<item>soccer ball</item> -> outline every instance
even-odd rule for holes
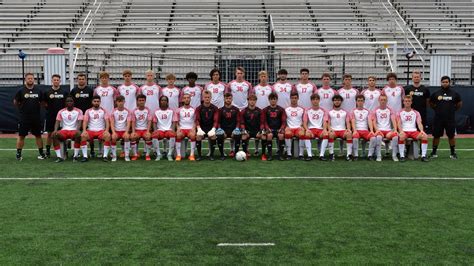
[[[244,161],[248,158],[246,158],[246,153],[244,151],[240,151],[236,153],[235,158],[238,161]]]

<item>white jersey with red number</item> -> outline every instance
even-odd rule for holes
[[[61,122],[61,128],[64,130],[79,130],[78,121],[82,121],[83,119],[83,115],[82,110],[78,109],[79,108],[74,108],[70,111],[66,108],[64,108],[59,111],[56,117],[56,120]]]
[[[173,110],[175,110],[179,108],[180,95],[180,91],[179,88],[175,87],[169,88],[170,87],[165,87],[161,89],[161,95],[163,96],[167,96],[168,98],[169,104],[169,108]]]
[[[396,113],[400,112],[402,108],[402,101],[404,94],[404,88],[401,86],[397,86],[393,88],[390,87],[386,85],[382,91],[382,94],[385,94],[387,97],[387,106],[393,110]]]
[[[293,89],[293,85],[291,83],[287,82],[283,83],[279,82],[275,83],[274,82],[273,88],[275,92],[278,96],[278,100],[277,105],[283,108],[286,108],[290,106],[290,96]]]
[[[271,85],[262,86],[259,84],[254,87],[254,91],[257,98],[256,106],[262,110],[269,105],[268,95],[273,92],[273,89]]]
[[[173,130],[172,125],[173,127],[173,122],[177,122],[175,120],[174,111],[170,109],[162,110],[163,109],[159,109],[155,111],[153,118],[153,122],[155,125],[155,129],[162,131],[166,131]]]
[[[320,129],[322,130],[324,126],[324,122],[328,122],[328,115],[326,111],[324,109],[320,108],[316,109],[310,108],[311,109],[307,109],[305,113],[304,120],[307,121],[307,125],[308,129]]]
[[[101,108],[97,109],[91,108],[87,110],[86,109],[85,118],[83,118],[88,120],[88,122],[87,129],[91,131],[98,131],[105,130],[106,126],[106,120],[109,119],[109,116],[105,109]]]
[[[131,115],[131,119],[134,123],[135,130],[147,130],[148,128],[148,122],[152,120],[152,114],[149,109],[146,106],[145,108],[141,110],[138,108],[134,109]]]
[[[292,106],[285,108],[285,112],[287,117],[287,126],[291,129],[299,128],[302,127],[303,123],[304,109],[301,107],[290,107]]]
[[[343,102],[341,104],[341,108],[347,112],[349,113],[354,109],[356,108],[356,97],[358,93],[358,91],[357,90],[353,88],[347,89],[342,88],[338,90],[338,94],[343,98]]]
[[[316,85],[311,82],[305,83],[307,84],[298,83],[295,85],[295,89],[298,93],[299,96],[298,105],[304,108],[309,108],[312,106],[310,97],[312,96],[310,95],[317,93],[317,89]]]
[[[376,126],[378,130],[383,131],[391,131],[393,127],[392,126],[392,119],[395,118],[395,113],[389,108],[382,109],[379,107],[374,110],[371,114],[372,120],[374,121]]]
[[[324,88],[322,87],[318,89],[317,93],[320,97],[320,107],[324,109],[325,110],[331,110],[333,107],[333,102],[332,100],[333,96],[338,94],[337,91],[329,87],[330,88]]]
[[[372,90],[366,89],[364,90],[363,90],[361,94],[365,97],[364,108],[369,109],[367,110],[372,111],[379,107],[379,103],[378,100],[381,94],[381,91],[378,89]]]
[[[355,124],[356,130],[369,130],[368,123],[369,118],[370,120],[370,111],[364,108],[362,109],[360,109],[357,108],[353,110],[351,114],[351,118],[355,120]]]
[[[140,92],[140,90],[138,86],[134,84],[129,85],[121,84],[117,89],[119,94],[125,97],[125,108],[129,110],[132,110],[136,108],[136,97]]]
[[[114,100],[117,95],[118,97],[118,93],[115,87],[111,86],[105,87],[99,86],[95,88],[94,93],[96,95],[100,96],[101,98],[101,102],[100,107],[104,108],[107,113],[111,113],[113,111],[114,107]]]
[[[174,120],[178,122],[179,127],[182,129],[191,129],[194,127],[195,121],[195,109],[191,107],[188,108],[182,107],[175,111],[175,118]]]
[[[114,130],[117,131],[126,131],[127,129],[127,121],[128,123],[131,119],[130,114],[131,116],[131,112],[126,108],[125,108],[122,110],[117,109],[119,108],[115,108],[110,118],[114,120]]]
[[[206,84],[205,89],[206,90],[211,92],[212,94],[211,103],[217,107],[221,109],[224,105],[224,96],[227,87],[225,83],[221,82],[215,84],[211,82],[210,82]]]
[[[328,112],[328,117],[329,127],[333,130],[337,131],[346,130],[346,122],[350,122],[350,116],[347,112],[342,109],[337,110],[333,109]]]
[[[193,87],[185,86],[181,91],[181,98],[184,94],[188,94],[191,96],[191,100],[190,105],[194,108],[196,108],[201,105],[202,93],[203,88],[197,85]]]
[[[235,80],[234,80],[229,83],[228,88],[229,92],[233,94],[233,100],[232,104],[241,110],[242,110],[248,106],[248,103],[247,99],[249,94],[253,93],[252,85],[247,81],[239,82]]]
[[[146,96],[146,100],[145,105],[152,113],[159,108],[159,103],[160,91],[161,89],[159,85],[155,84],[151,85],[142,85],[140,88],[141,95],[142,94]]]
[[[402,111],[398,113],[397,119],[401,122],[401,125],[402,131],[407,132],[412,132],[417,131],[417,122],[421,121],[421,117],[418,111],[412,109],[409,111],[402,110]]]

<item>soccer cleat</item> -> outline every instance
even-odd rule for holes
[[[376,160],[377,162],[381,162],[382,160],[382,158],[381,157],[377,157]]]
[[[455,153],[454,153],[450,155],[450,159],[455,160],[459,159],[458,158],[457,154]]]
[[[351,155],[347,155],[346,157],[346,161],[352,161],[353,160],[353,156]]]
[[[91,158],[95,158],[96,156],[96,155],[95,151],[91,151],[90,154]]]
[[[78,158],[79,157],[73,157],[72,162],[75,163],[79,161]]]
[[[50,158],[51,154],[50,152],[46,152],[45,155],[46,158]]]
[[[229,154],[230,159],[231,158],[234,158],[235,156],[235,152],[233,151],[232,150]]]
[[[168,162],[169,161],[173,161],[173,158],[171,154],[167,155]]]
[[[204,159],[200,156],[198,156],[194,159],[197,161],[201,161]]]
[[[438,158],[438,157],[437,153],[433,153],[433,151],[430,155],[431,158]]]
[[[367,159],[369,161],[374,161],[375,159],[376,158],[372,156],[368,156]]]
[[[257,157],[258,157],[260,153],[257,149],[254,153],[254,156]]]
[[[327,160],[324,156],[320,156],[319,159],[321,161],[327,161]]]
[[[224,155],[221,155],[220,158],[223,162],[226,158]]]
[[[189,161],[196,161],[195,156],[193,155],[191,155],[188,157]]]
[[[22,158],[21,154],[17,153],[16,155],[16,159],[19,161],[22,161],[23,160],[23,156]]]
[[[139,158],[137,157],[139,156],[136,155],[132,156],[131,160],[134,161],[135,161]]]
[[[303,161],[304,160],[304,156],[300,156],[299,155],[298,160]]]
[[[331,161],[335,161],[335,155],[333,154],[329,154],[329,160]]]
[[[267,158],[265,154],[263,154],[261,158],[262,161],[267,161]]]
[[[102,161],[104,162],[108,162],[110,161],[106,158],[108,157],[102,157]]]
[[[285,158],[282,156],[278,155],[279,162],[280,161],[285,161]]]
[[[392,156],[392,160],[395,162],[398,162],[399,160],[397,156]]]
[[[208,160],[213,161],[215,160],[214,156],[208,156]]]
[[[81,160],[81,163],[84,163],[89,161],[87,157],[83,157]]]
[[[307,156],[309,157],[306,157],[305,161],[312,161],[313,157],[311,156]]]
[[[429,162],[428,158],[425,156],[426,157],[422,157],[421,160],[423,162]]]
[[[404,157],[400,157],[399,161],[402,162],[406,162],[406,158]]]
[[[64,159],[62,158],[57,158],[54,162],[56,163],[60,163],[64,162]]]
[[[146,155],[145,158],[146,161],[151,161],[151,159],[150,155]]]
[[[175,161],[181,161],[181,156],[176,156]]]
[[[268,156],[267,159],[267,161],[272,161],[273,159],[273,157],[272,156]]]
[[[158,154],[158,156],[156,156],[155,161],[160,161],[161,159],[161,154]]]
[[[125,161],[128,162],[130,161],[130,157],[129,156],[125,156]]]
[[[287,155],[286,160],[292,160],[292,155]]]
[[[353,161],[358,161],[358,156],[354,156],[353,159]]]
[[[38,161],[39,160],[43,160],[47,158],[45,154],[41,154],[37,156]]]
[[[118,161],[117,160],[117,157],[115,156],[116,157],[112,157],[111,161],[114,162]]]

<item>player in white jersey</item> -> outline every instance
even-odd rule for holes
[[[392,154],[392,158],[394,161],[398,161],[397,154],[398,135],[397,130],[396,114],[387,106],[387,96],[383,94],[379,96],[379,107],[373,111],[372,110],[371,117],[373,124],[374,130],[376,138],[376,161],[380,162],[382,160],[381,151],[381,147],[383,139],[384,138],[391,140]]]
[[[245,71],[244,67],[237,67],[235,73],[236,79],[228,83],[228,90],[233,96],[233,100],[232,105],[236,106],[240,110],[242,110],[248,106],[248,102],[247,99],[249,94],[254,94],[252,86],[249,82],[244,79]]]
[[[405,139],[411,138],[414,140],[421,140],[421,162],[429,162],[426,156],[428,145],[428,139],[427,135],[423,130],[423,126],[421,117],[418,111],[415,110],[411,107],[412,103],[412,96],[408,95],[403,97],[403,102],[404,108],[399,113],[397,117],[400,137],[399,140],[399,145],[400,161],[403,162],[405,161]]]
[[[100,85],[94,89],[94,95],[96,95],[100,96],[101,100],[101,107],[109,114],[111,113],[114,107],[114,105],[115,97],[118,96],[118,92],[116,88],[110,85],[109,84],[109,74],[106,72],[100,72],[99,76],[100,78]]]
[[[382,93],[383,94],[387,95],[387,100],[388,100],[387,104],[389,108],[390,108],[396,113],[400,112],[402,108],[402,100],[404,96],[404,89],[401,85],[397,85],[397,75],[394,73],[388,73],[387,76],[388,85],[387,85],[383,88]]]
[[[346,73],[343,77],[343,87],[338,90],[338,94],[343,98],[343,102],[342,103],[341,108],[348,113],[352,112],[352,110],[356,108],[356,97],[359,93],[358,90],[352,87],[352,75]]]
[[[356,108],[352,111],[351,116],[351,120],[353,136],[353,150],[354,160],[358,160],[358,153],[359,139],[361,138],[369,143],[368,159],[372,159],[376,142],[376,140],[373,128],[373,123],[370,115],[370,111],[364,107],[365,96],[361,95],[356,95]]]
[[[194,153],[196,141],[195,110],[190,104],[191,100],[191,96],[188,94],[183,94],[183,106],[175,111],[175,121],[177,121],[176,154],[175,161],[181,161],[182,158],[181,153],[181,141],[186,137],[190,140],[191,144],[191,148],[190,155],[188,159],[191,161],[195,161]]]
[[[323,86],[318,89],[317,93],[320,97],[320,101],[319,106],[325,110],[331,110],[333,107],[333,102],[332,100],[333,96],[338,94],[337,91],[332,88],[331,88],[330,84],[331,80],[331,75],[328,73],[323,73],[321,79],[322,85]]]
[[[166,96],[168,97],[169,103],[169,108],[175,111],[175,110],[179,108],[180,104],[180,89],[174,85],[176,81],[176,76],[173,74],[168,74],[166,77],[167,86],[161,89],[161,95]]]
[[[185,94],[189,94],[191,97],[191,101],[190,105],[194,108],[196,108],[201,105],[202,99],[202,94],[203,88],[195,83],[198,77],[198,75],[194,72],[190,72],[186,74],[186,80],[188,81],[188,85],[181,89],[180,102],[182,102],[182,96]]]
[[[136,97],[139,93],[140,95],[140,90],[138,86],[136,84],[132,83],[132,72],[129,70],[124,70],[122,74],[124,81],[124,83],[117,88],[119,95],[123,96],[125,100],[125,104],[124,107],[129,110],[132,110],[136,108]]]
[[[156,110],[153,116],[153,125],[154,131],[151,137],[161,142],[162,140],[167,139],[169,140],[169,144],[168,153],[167,157],[168,161],[173,161],[173,157],[172,157],[175,145],[176,133],[175,131],[176,123],[174,111],[169,108],[168,103],[168,98],[165,96],[160,96],[160,109]],[[159,161],[161,158],[161,153],[158,145],[156,149],[157,154],[156,161]]]
[[[379,102],[378,100],[382,92],[378,89],[376,87],[376,77],[374,76],[369,76],[368,79],[368,85],[367,89],[363,90],[361,93],[365,98],[364,108],[365,108],[372,112],[373,111],[377,108],[379,107]]]
[[[327,160],[324,156],[326,148],[328,144],[328,133],[327,129],[328,125],[328,115],[326,111],[320,107],[320,96],[317,94],[312,94],[311,99],[312,107],[306,110],[304,116],[303,122],[303,126],[305,131],[305,145],[309,159],[312,157],[312,153],[311,140],[315,138],[322,139],[319,158],[322,162]]]
[[[138,94],[142,94],[146,96],[146,100],[145,105],[153,114],[158,108],[159,110],[159,99],[161,91],[161,87],[155,83],[155,75],[154,71],[150,70],[149,70],[145,72],[146,82],[145,84],[140,87],[140,93]],[[129,110],[134,110],[135,108],[131,109]]]
[[[311,95],[317,93],[317,89],[316,85],[309,80],[309,70],[306,68],[302,68],[300,71],[300,78],[299,82],[295,85],[294,90],[299,94],[299,98],[298,105],[303,108],[306,109],[311,107],[311,101],[310,99]]]
[[[262,110],[269,105],[268,95],[273,92],[273,90],[272,86],[268,84],[268,73],[265,71],[261,71],[258,73],[259,79],[259,84],[254,87],[254,92],[257,98],[256,106]]]
[[[335,95],[333,98],[333,109],[328,112],[328,119],[329,141],[328,145],[329,149],[329,156],[331,161],[335,161],[334,150],[334,139],[337,138],[345,139],[347,147],[347,153],[346,160],[348,161],[352,160],[352,136],[350,118],[350,114],[345,111],[340,107],[344,99],[339,95]]]
[[[212,94],[211,103],[218,108],[222,108],[224,105],[224,95],[227,90],[227,85],[224,83],[220,81],[221,76],[221,72],[217,69],[212,69],[210,73],[210,75],[211,81],[206,84],[204,89],[211,92]]]
[[[95,139],[97,139],[101,142],[104,142],[104,148],[103,161],[108,162],[107,158],[110,145],[109,120],[109,116],[107,112],[101,107],[101,96],[95,95],[92,99],[92,108],[88,109],[84,115],[83,123],[82,127],[83,131],[81,135],[81,146],[83,157],[82,162],[88,162],[87,145],[87,141],[91,142]]]
[[[74,140],[74,154],[73,161],[75,162],[79,154],[81,138],[80,133],[80,125],[83,120],[83,114],[81,110],[74,107],[74,101],[72,96],[68,96],[65,100],[65,106],[67,107],[59,111],[56,117],[56,123],[55,121],[54,131],[52,132],[54,148],[58,159],[54,162],[63,162],[64,159],[61,153],[61,145],[65,141],[69,139]],[[61,130],[58,129],[61,127]]]
[[[131,113],[131,147],[134,152],[132,159],[134,161],[138,159],[138,145],[141,138],[145,141],[145,160],[150,162],[151,158],[150,155],[152,144],[151,138],[151,134],[149,130],[153,115],[149,109],[145,106],[146,100],[146,96],[142,94],[137,96],[137,107]]]
[[[287,77],[288,73],[286,69],[280,69],[278,72],[278,82],[277,82],[273,84],[273,88],[274,92],[278,95],[278,100],[277,105],[283,108],[290,106],[290,95],[293,89],[294,89],[293,85],[289,82],[288,83]]]
[[[124,140],[124,149],[125,161],[130,161],[129,153],[131,144],[130,143],[130,137],[129,133],[131,122],[131,111],[124,107],[126,101],[125,96],[121,95],[116,97],[116,107],[110,116],[111,139],[111,146],[112,162],[115,162],[117,159],[117,149],[116,144],[118,140]]]
[[[299,100],[299,96],[297,92],[292,92],[290,98],[290,106],[285,109],[286,117],[286,121],[287,125],[285,129],[285,141],[287,153],[287,160],[292,160],[292,138],[296,137],[304,143],[305,132],[304,131],[303,125],[304,109],[298,105]],[[304,158],[304,145],[302,148],[300,144],[299,155],[298,159],[303,160]],[[312,158],[308,157],[309,161]]]

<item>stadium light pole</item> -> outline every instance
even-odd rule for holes
[[[416,54],[416,52],[415,51],[411,51],[411,52],[406,54],[407,62],[407,86],[409,85],[410,77],[410,62],[411,58],[413,58]]]
[[[22,62],[22,75],[23,85],[25,82],[25,68],[24,61],[27,55],[20,49],[18,55],[19,59],[20,58]]]

